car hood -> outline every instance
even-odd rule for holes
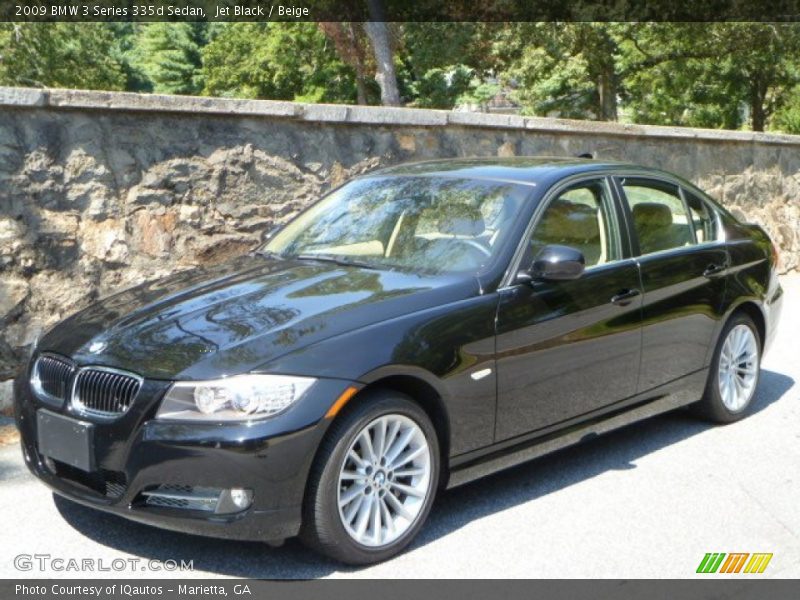
[[[196,380],[248,372],[278,357],[332,336],[406,314],[469,297],[479,292],[477,280],[469,276],[430,276],[386,270],[375,270],[320,261],[282,260],[252,254],[211,268],[198,268],[144,284],[106,298],[60,323],[41,339],[38,348],[70,356],[80,364],[104,365],[129,370],[148,378]]]

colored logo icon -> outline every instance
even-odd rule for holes
[[[710,574],[715,573],[724,574],[734,574],[743,573],[750,574],[763,573],[774,555],[770,553],[706,553],[696,571],[697,573]]]

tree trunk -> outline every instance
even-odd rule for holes
[[[601,72],[598,83],[599,107],[599,114],[600,120],[609,121],[617,121],[618,117],[615,78],[614,71],[605,70]]]
[[[363,57],[354,25],[351,21],[347,26],[348,35],[353,49],[354,60],[355,64],[354,67],[356,74],[357,102],[360,105],[367,105],[367,96],[365,68]]]
[[[356,78],[357,104],[363,106],[367,105],[367,94],[365,80],[363,74],[356,72]]]
[[[388,106],[400,106],[400,98],[396,74],[394,66],[392,48],[387,23],[380,18],[384,18],[382,0],[369,0],[369,9],[371,21],[364,23],[365,30],[370,40],[377,66],[375,78],[380,87],[382,104]]]
[[[763,88],[760,81],[756,80],[751,83],[751,102],[750,100],[752,131],[763,132],[766,124],[766,111],[764,105],[766,96],[766,92]]]

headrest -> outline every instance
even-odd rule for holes
[[[549,206],[539,226],[540,231],[539,237],[550,240],[558,240],[563,243],[593,240],[599,237],[598,217],[596,211],[585,204],[577,203],[564,199],[560,199]]]
[[[469,236],[474,237],[483,233],[485,229],[485,223],[481,212],[478,208],[462,204],[455,204],[444,208],[444,214],[438,219],[438,228],[439,232],[450,235]]]
[[[671,210],[667,205],[658,203],[646,202],[634,205],[632,209],[633,218],[636,225],[641,225],[647,227],[656,228],[670,227],[673,223],[673,219]]]

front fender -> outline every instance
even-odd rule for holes
[[[494,329],[497,300],[496,293],[466,299],[385,321],[330,338],[274,360],[263,366],[259,371],[342,379],[369,384],[394,376],[416,377],[435,389],[443,404],[452,428],[451,455],[490,445],[494,440],[494,426],[496,402],[495,363],[495,333]],[[480,377],[471,377],[480,371]]]

